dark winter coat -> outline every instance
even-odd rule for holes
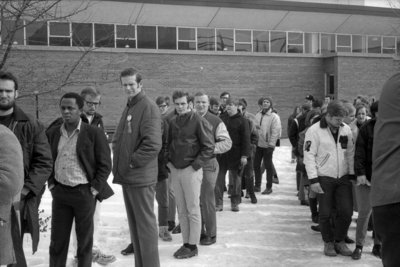
[[[76,147],[77,156],[80,165],[86,174],[89,183],[98,193],[95,198],[100,201],[108,198],[114,194],[114,193],[110,186],[108,185],[107,180],[111,171],[111,152],[105,135],[103,131],[97,127],[82,123],[78,136]],[[58,153],[58,146],[61,135],[61,126],[49,128],[46,133],[50,143],[53,159],[56,160]],[[55,179],[54,167],[48,182],[49,187],[58,183]]]
[[[16,105],[15,104],[12,121],[9,127],[17,137],[22,147],[24,164],[24,188],[28,189],[29,193],[24,200],[21,201],[20,214],[21,212],[21,228],[22,234],[26,233],[30,233],[32,238],[32,246],[33,252],[36,252],[39,240],[38,204],[40,200],[46,182],[52,171],[52,166],[53,162],[48,141],[45,134],[44,126],[31,116],[27,114]]]
[[[368,181],[371,181],[372,171],[372,156],[373,146],[374,132],[374,128],[376,121],[375,119],[371,119],[364,123],[361,127],[359,131],[356,143],[355,152],[354,165],[355,171],[355,175],[358,176],[365,175]]]
[[[153,185],[157,183],[158,167],[158,155],[162,146],[161,121],[161,115],[157,105],[148,97],[142,92],[129,100],[126,107],[123,112],[112,141],[113,153],[113,170],[114,178],[113,183],[125,185],[130,185],[139,187]]]
[[[220,156],[220,161],[225,163],[229,170],[237,170],[241,165],[241,157],[249,158],[251,154],[249,121],[245,118],[239,112],[232,116],[227,116],[223,117],[223,121],[227,128],[230,137],[232,141],[232,147],[229,151],[225,153]]]
[[[157,180],[160,181],[164,180],[168,178],[168,170],[167,166],[168,160],[168,139],[169,125],[166,118],[164,117],[161,122],[162,138],[162,147],[159,153],[158,158],[158,173]]]

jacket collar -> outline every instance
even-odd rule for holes
[[[28,121],[29,119],[29,118],[23,110],[21,109],[16,105],[14,105],[13,118],[16,121]]]
[[[138,102],[142,99],[143,99],[145,95],[144,91],[139,92],[136,96],[135,96],[129,99],[127,105],[128,107],[132,107]]]

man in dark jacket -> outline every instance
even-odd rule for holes
[[[175,105],[177,114],[170,122],[168,139],[169,160],[168,166],[171,172],[172,183],[178,210],[178,215],[181,228],[183,242],[183,246],[174,253],[174,257],[180,259],[189,258],[198,255],[197,244],[200,238],[201,228],[200,193],[202,181],[202,168],[207,161],[213,156],[214,148],[214,143],[211,125],[201,116],[189,109],[188,104],[188,94],[180,91],[173,92],[173,101]]]
[[[78,249],[77,254],[78,266],[90,266],[92,261],[93,229],[93,217],[97,200],[101,201],[111,196],[113,192],[107,183],[107,179],[111,171],[111,155],[107,140],[102,130],[97,127],[93,127],[83,123],[80,117],[83,105],[83,100],[77,93],[65,93],[60,100],[60,108],[64,123],[60,126],[50,128],[46,133],[49,140],[54,161],[53,172],[48,182],[49,189],[53,197],[52,208],[50,255],[50,267],[65,266],[68,252],[68,247],[73,220],[75,220],[78,240]]]
[[[20,208],[21,222],[21,234],[30,233],[32,238],[32,246],[33,252],[36,252],[39,240],[39,223],[38,208],[40,200],[45,188],[45,184],[52,170],[52,159],[49,145],[42,124],[19,108],[14,102],[18,96],[18,82],[15,76],[8,72],[0,72],[0,123],[12,130],[19,140],[23,150],[24,170],[24,186],[21,193],[21,204]],[[25,259],[22,246],[21,239],[14,243],[17,260],[17,266],[24,266]]]
[[[399,104],[400,100],[400,73],[397,73],[388,80],[383,87],[381,95],[379,99],[379,113],[374,130],[374,135],[372,159],[373,164],[372,168],[371,189],[370,196],[373,209],[373,220],[375,229],[382,242],[382,260],[384,266],[400,266],[400,254],[398,249],[400,246],[400,171],[399,165],[400,159],[400,139],[398,134],[400,131],[400,108]]]
[[[113,170],[114,178],[113,182],[122,185],[124,200],[128,219],[132,246],[131,244],[124,250],[120,252],[124,254],[135,252],[135,266],[156,267],[160,265],[159,261],[158,246],[158,234],[157,223],[154,211],[154,205],[155,187],[157,182],[158,168],[158,155],[162,145],[161,122],[161,116],[157,105],[148,97],[147,97],[142,89],[143,84],[141,74],[131,67],[122,71],[120,75],[121,84],[127,95],[128,102],[123,112],[112,141],[113,151]]]
[[[221,155],[219,162],[220,162],[220,169],[218,174],[216,187],[215,191],[216,195],[216,202],[217,208],[223,208],[223,188],[225,181],[227,171],[229,170],[229,174],[232,179],[231,204],[231,210],[235,212],[239,211],[239,205],[241,202],[241,194],[242,190],[241,185],[241,177],[240,172],[244,171],[244,168],[247,163],[247,160],[250,156],[250,133],[249,124],[246,118],[244,118],[238,110],[239,101],[235,99],[229,98],[226,102],[226,111],[228,116],[222,118],[222,119],[226,126],[232,141],[232,148],[227,152]]]

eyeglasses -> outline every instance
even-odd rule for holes
[[[89,106],[95,106],[96,107],[100,105],[100,102],[93,102],[85,101],[85,103]]]
[[[162,104],[157,107],[162,108],[164,108],[168,106],[166,104]]]

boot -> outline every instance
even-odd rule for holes
[[[168,230],[168,226],[160,226],[159,229],[159,237],[164,241],[172,241],[172,237],[169,231]]]

